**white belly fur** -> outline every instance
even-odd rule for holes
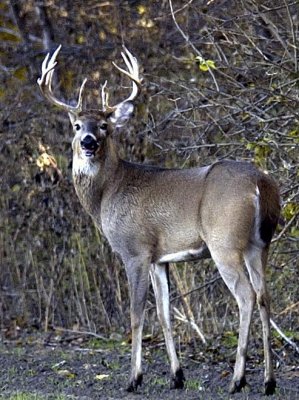
[[[200,258],[201,254],[202,254],[203,250],[202,248],[198,249],[189,249],[185,251],[180,251],[176,253],[172,253],[164,255],[158,260],[158,263],[169,263],[173,262],[173,263],[191,260],[193,259]]]

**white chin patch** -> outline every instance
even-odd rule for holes
[[[87,150],[83,150],[83,154],[86,158],[91,159],[89,158],[94,158],[94,152],[92,151]]]

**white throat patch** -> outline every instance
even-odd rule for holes
[[[73,157],[73,164],[72,169],[73,175],[83,175],[81,174],[88,176],[93,177],[98,173],[99,169],[98,165],[87,158],[83,158],[79,157],[75,154]]]

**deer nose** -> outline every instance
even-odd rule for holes
[[[98,143],[94,136],[88,134],[82,139],[80,143],[82,148],[88,150],[92,151],[97,149],[98,147]]]

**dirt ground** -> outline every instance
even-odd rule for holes
[[[263,398],[263,364],[260,355],[254,354],[254,349],[249,350],[251,354],[247,366],[247,382],[251,385],[244,392],[232,396],[228,395],[227,388],[232,375],[232,370],[235,354],[233,349],[209,349],[196,354],[190,345],[181,349],[180,356],[186,379],[186,384],[184,390],[169,390],[169,369],[163,341],[145,343],[143,347],[144,351],[144,381],[137,394],[128,393],[125,389],[128,382],[130,366],[130,344],[119,341],[109,342],[77,340],[64,340],[62,344],[54,338],[42,337],[0,342],[0,363],[1,367],[0,382],[0,399],[20,398],[14,396],[18,393],[31,396],[23,398],[45,399],[49,400],[80,399],[85,400],[103,399],[107,400],[130,399],[138,400],[145,399],[158,400],[213,399],[249,399],[254,400]],[[299,399],[299,370],[298,359],[293,351],[284,349],[284,354],[289,353],[284,359],[277,355],[276,359],[277,391],[270,399],[292,400]]]

